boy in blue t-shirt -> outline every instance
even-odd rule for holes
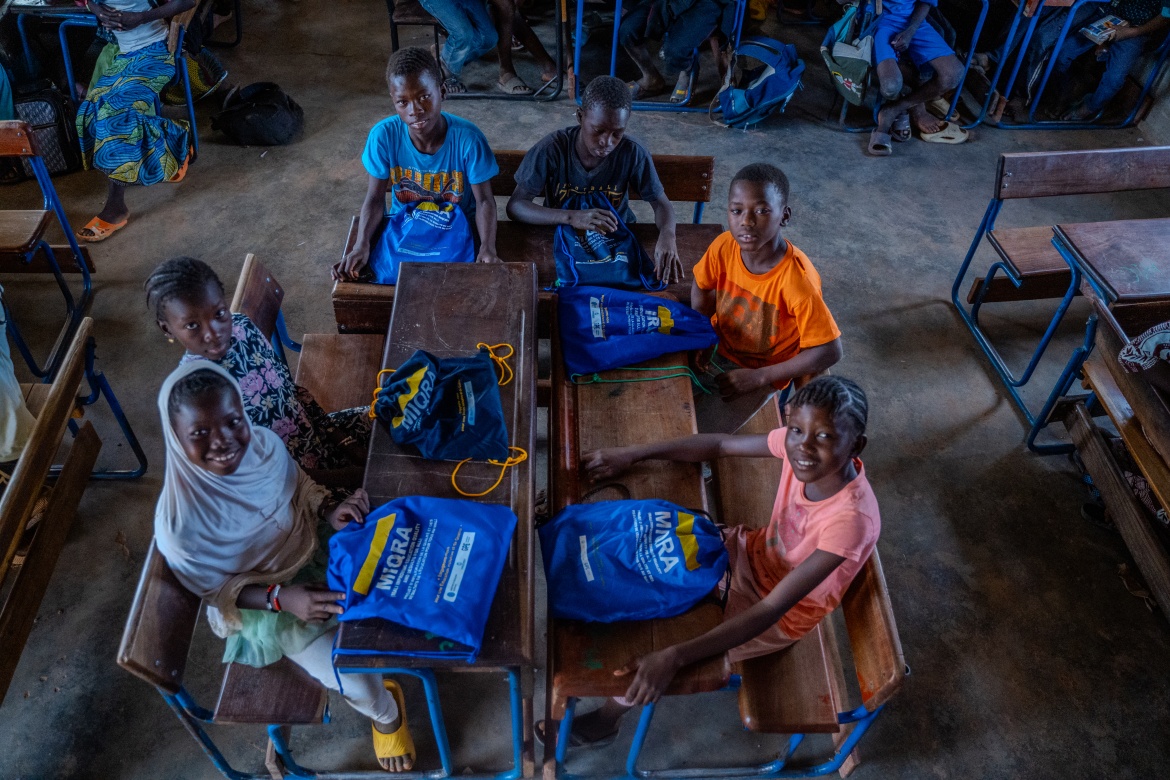
[[[925,141],[946,131],[959,132],[957,128],[950,128],[947,122],[938,120],[925,110],[925,104],[954,89],[962,74],[962,64],[932,25],[924,22],[931,9],[938,6],[938,0],[884,0],[882,13],[878,18],[874,36],[874,58],[883,104],[877,118],[877,126],[871,133],[868,151],[873,156],[886,156],[892,153],[892,140],[907,141],[910,136],[910,123],[903,116],[911,117]],[[898,57],[906,54],[917,71],[933,74],[903,95],[904,83]]]
[[[474,218],[480,241],[476,262],[499,263],[496,251],[496,205],[489,180],[499,171],[486,137],[473,123],[441,111],[445,92],[441,72],[435,58],[425,49],[410,46],[391,55],[387,67],[387,83],[397,114],[378,123],[370,131],[361,161],[369,175],[368,189],[359,216],[358,234],[353,247],[331,270],[334,280],[358,280],[369,260],[370,240],[386,213],[386,197],[390,195],[389,214],[395,214],[414,202],[427,201],[460,206],[470,223]]]

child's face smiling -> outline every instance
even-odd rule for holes
[[[251,441],[251,431],[237,394],[226,390],[218,393],[205,393],[193,399],[178,410],[171,420],[172,427],[187,457],[193,464],[219,476],[229,476],[237,470]]]
[[[191,353],[217,362],[225,355],[231,344],[232,321],[230,312],[219,285],[212,281],[207,284],[201,296],[196,300],[170,299],[164,306],[164,319],[158,321],[159,327],[169,336],[174,338]]]
[[[579,156],[586,165],[598,165],[617,148],[625,134],[629,111],[624,109],[616,110],[594,105],[587,110],[577,109],[577,118],[581,128],[576,146]]]
[[[851,461],[860,454],[866,443],[865,434],[859,435],[848,425],[840,425],[828,410],[809,405],[788,408],[785,447],[787,461],[797,479],[806,485],[805,494],[811,500],[820,500],[836,493],[856,475]]]
[[[780,230],[788,224],[791,212],[779,190],[772,184],[739,180],[732,185],[729,192],[728,215],[729,229],[744,253],[751,253],[777,246]]]
[[[445,89],[431,74],[423,72],[404,76],[394,76],[389,83],[390,95],[398,115],[407,126],[412,139],[428,138],[441,130],[441,114],[442,104],[445,97]]]

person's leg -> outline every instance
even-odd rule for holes
[[[675,74],[689,70],[692,64],[694,53],[717,28],[723,8],[713,0],[697,0],[694,4],[672,22],[668,30],[664,43],[665,64],[668,72]]]
[[[1109,45],[1106,56],[1106,69],[1096,89],[1085,105],[1085,117],[1091,116],[1102,110],[1117,94],[1124,84],[1126,78],[1142,54],[1146,40],[1145,36],[1121,40]]]
[[[1065,40],[1059,52],[1056,56],[1056,61],[1054,67],[1054,73],[1065,74],[1070,68],[1073,62],[1082,55],[1095,47],[1094,43],[1085,38],[1077,32],[1070,30],[1070,34]]]
[[[910,90],[905,96],[891,101],[878,113],[878,128],[889,127],[897,116],[916,106],[931,101],[956,88],[962,74],[962,64],[934,27],[925,21],[917,30],[906,51],[909,58],[920,71],[928,69],[933,72],[933,76]],[[928,123],[936,132],[942,128],[935,123]],[[925,131],[930,132],[929,126]]]
[[[513,26],[514,35],[534,58],[540,70],[543,81],[548,82],[557,77],[557,64],[547,51],[537,35],[529,24],[517,10],[514,17]]]
[[[443,25],[448,32],[448,36],[441,53],[441,58],[450,73],[456,77],[460,74],[466,62],[481,55],[486,52],[477,52],[477,44],[482,36],[477,31],[473,13],[474,0],[420,0],[420,4]],[[483,16],[488,16],[485,9]]]
[[[641,78],[637,81],[637,94],[635,98],[642,98],[659,94],[665,90],[666,84],[655,63],[653,55],[649,51],[646,43],[649,36],[650,16],[655,9],[651,2],[642,2],[636,6],[622,19],[619,31],[619,43],[637,64],[642,74]]]
[[[129,214],[125,201],[126,185],[116,181],[112,178],[107,180],[108,186],[106,202],[97,216],[104,221],[114,224],[119,223],[128,218]]]

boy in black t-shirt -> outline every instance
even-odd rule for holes
[[[615,210],[627,224],[635,221],[628,202],[628,192],[632,188],[652,207],[659,235],[654,254],[656,272],[659,278],[669,282],[681,281],[682,271],[675,236],[676,221],[672,205],[666,197],[649,153],[640,143],[624,134],[632,107],[629,89],[622,80],[601,75],[588,84],[576,113],[578,126],[552,132],[528,150],[515,176],[517,186],[506,207],[509,217],[516,221],[542,225],[568,224],[579,230],[591,230],[607,233],[616,230],[618,225],[609,211],[601,209],[567,210],[562,207],[570,196],[602,192],[609,199]],[[545,204],[539,205],[533,201],[543,195]]]

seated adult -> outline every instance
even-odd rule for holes
[[[680,103],[687,101],[690,81],[695,50],[717,30],[729,37],[734,29],[736,5],[728,0],[641,0],[622,18],[618,40],[641,70],[641,78],[630,85],[634,101],[665,93],[668,84],[655,65],[655,57],[646,45],[649,39],[661,40],[667,72],[678,75],[669,102]]]
[[[195,6],[195,0],[168,0],[154,8],[149,0],[109,0],[105,4],[90,3],[87,7],[116,38],[119,52],[89,92],[77,112],[76,125],[85,169],[101,170],[107,177],[107,196],[103,208],[76,235],[86,242],[101,242],[127,224],[129,212],[125,202],[126,186],[182,181],[192,154],[191,131],[188,122],[161,117],[160,93],[175,76],[175,55],[167,50],[168,19]]]

